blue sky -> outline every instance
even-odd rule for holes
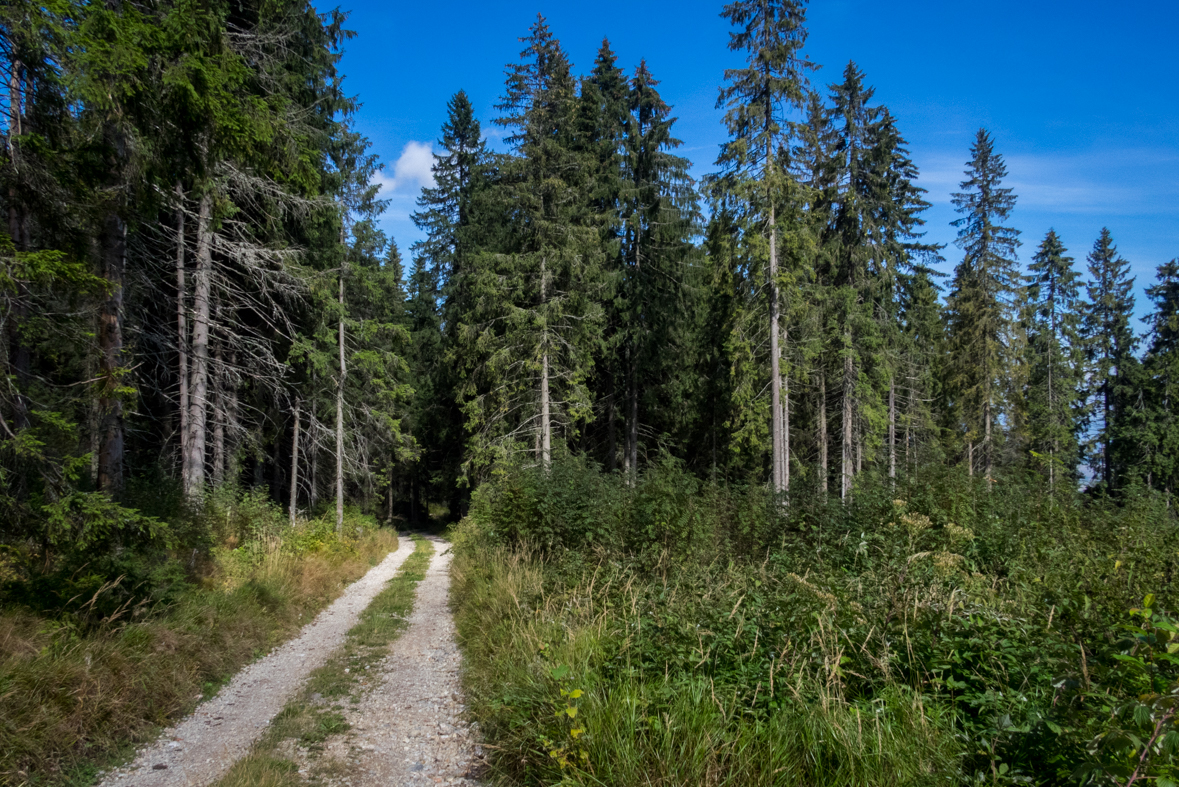
[[[1179,2],[1104,3],[1060,0],[924,1],[814,0],[808,13],[809,38],[805,52],[822,67],[813,77],[816,84],[836,83],[849,59],[855,61],[898,120],[933,206],[926,214],[929,240],[952,243],[950,192],[956,191],[974,134],[981,125],[993,134],[1019,201],[1011,223],[1024,233],[1020,261],[1026,264],[1048,228],[1055,228],[1081,267],[1101,227],[1107,226],[1138,279],[1140,315],[1146,308],[1141,292],[1159,264],[1179,255],[1179,17]],[[719,2],[481,2],[398,3],[352,0],[349,27],[359,34],[348,45],[342,64],[348,90],[363,101],[357,124],[385,165],[383,194],[393,200],[382,225],[406,251],[421,235],[407,218],[430,166],[429,146],[437,139],[449,96],[464,88],[489,134],[506,65],[519,59],[519,40],[541,12],[581,73],[587,72],[605,35],[629,72],[644,57],[679,119],[675,129],[697,176],[710,172],[725,133],[715,101],[724,68],[740,65],[740,56],[727,50],[728,30]],[[949,271],[960,254],[952,245],[945,252]]]

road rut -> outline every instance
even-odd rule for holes
[[[398,548],[351,586],[295,638],[241,671],[213,698],[200,705],[193,714],[163,732],[156,742],[140,750],[131,764],[107,773],[98,787],[205,787],[218,779],[246,753],[311,672],[323,664],[343,643],[346,632],[357,623],[358,617],[416,547],[409,537],[403,537]]]

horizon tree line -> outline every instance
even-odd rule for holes
[[[993,479],[1002,472],[1042,472],[1051,489],[1124,490],[1137,483],[1171,492],[1179,469],[1179,438],[1171,412],[1179,305],[1179,262],[1159,266],[1146,336],[1133,331],[1134,280],[1105,228],[1089,253],[1086,283],[1057,233],[1048,231],[1023,272],[1005,163],[988,131],[979,129],[955,195],[958,260],[947,285],[938,270],[947,250],[924,239],[925,193],[898,122],[852,62],[831,85],[816,85],[818,66],[806,57],[806,2],[743,0],[724,6],[740,67],[725,71],[717,102],[729,134],[711,175],[695,183],[674,132],[675,119],[646,60],[626,72],[605,39],[588,74],[580,77],[542,16],[530,27],[492,122],[508,131],[506,153],[489,150],[467,94],[454,94],[414,220],[423,233],[404,265],[398,245],[377,228],[376,159],[352,123],[357,101],[345,94],[338,66],[347,17],[290,1],[203,9],[172,3],[9,5],[0,15],[5,85],[0,195],[7,221],[0,242],[0,309],[4,390],[0,391],[0,499],[14,535],[41,533],[49,520],[76,537],[96,522],[117,520],[135,485],[170,476],[194,505],[219,484],[260,485],[294,514],[334,503],[339,524],[346,499],[385,517],[421,515],[430,500],[461,513],[472,490],[506,460],[549,466],[559,453],[581,455],[628,479],[667,456],[716,481],[764,483],[785,503],[799,494],[849,498],[864,474],[894,484],[934,463]]]

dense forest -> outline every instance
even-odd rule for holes
[[[317,543],[344,537],[345,522],[459,522],[459,585],[474,599],[497,582],[546,606],[601,602],[667,629],[648,644],[638,633],[556,665],[546,686],[571,691],[570,664],[587,683],[617,681],[652,709],[626,722],[649,747],[609,772],[608,728],[549,731],[503,756],[499,776],[527,783],[806,783],[827,771],[833,783],[1020,783],[1173,783],[1176,627],[1168,617],[1176,556],[1172,494],[1179,475],[1179,426],[1170,397],[1179,381],[1179,258],[1157,268],[1144,334],[1135,330],[1135,282],[1109,231],[1095,225],[1091,250],[1068,250],[1054,231],[1030,242],[1025,266],[1001,144],[984,128],[964,144],[953,249],[924,240],[925,194],[901,127],[854,62],[826,80],[806,54],[805,0],[738,0],[724,7],[735,68],[717,75],[727,137],[710,176],[694,181],[651,67],[619,63],[607,40],[581,75],[541,16],[526,33],[493,118],[479,120],[465,92],[454,94],[413,219],[425,238],[403,251],[379,229],[378,168],[339,70],[347,16],[291,0],[54,2],[0,8],[3,77],[0,258],[0,583],[5,604],[55,616],[83,615],[76,598],[131,574],[126,604],[195,580],[227,536],[231,511],[257,510],[275,528],[315,527]],[[491,734],[516,735],[527,707],[504,664],[470,686]],[[698,771],[659,772],[692,696],[704,733]],[[827,732],[811,714],[786,724],[777,628],[814,647],[783,676],[803,708],[823,707]],[[496,658],[473,643],[521,610],[460,610],[460,628],[478,666]],[[830,748],[833,741],[859,754],[812,772],[773,763]],[[815,736],[813,750],[779,749],[774,729]],[[484,122],[504,129],[505,151],[488,146]],[[862,713],[875,713],[877,742],[863,743]],[[716,590],[673,610],[670,586],[686,594]],[[712,650],[691,626],[731,640]],[[91,599],[85,626],[102,623]]]
[[[922,242],[924,194],[898,122],[852,62],[828,87],[816,85],[800,6],[740,3],[726,9],[745,67],[727,72],[719,98],[730,134],[708,179],[694,183],[677,148],[673,117],[646,62],[627,73],[604,41],[590,72],[581,78],[542,18],[529,30],[519,64],[510,65],[496,123],[506,129],[510,153],[492,152],[464,93],[451,97],[433,168],[436,185],[423,190],[414,219],[423,232],[406,268],[395,242],[377,229],[376,159],[351,127],[354,106],[336,69],[345,17],[298,6],[158,7],[14,6],[5,12],[4,315],[4,505],[11,536],[36,537],[50,520],[78,529],[100,509],[112,515],[130,484],[176,478],[190,501],[221,483],[265,486],[274,500],[301,510],[344,499],[387,514],[447,502],[455,513],[498,463],[583,454],[613,473],[633,474],[668,454],[708,479],[769,483],[776,493],[850,496],[864,475],[897,478],[935,463],[991,478],[1008,469],[1040,472],[1049,485],[1113,494],[1137,484],[1170,491],[1177,471],[1170,398],[1178,266],[1159,267],[1147,336],[1134,332],[1134,283],[1107,230],[1096,231],[1085,278],[1054,232],[1042,238],[1022,271],[1003,156],[984,129],[964,153],[956,251]],[[937,272],[946,254],[957,263],[948,282]]]

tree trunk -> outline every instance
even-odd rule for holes
[[[973,441],[968,441],[967,444],[968,476],[973,477]]]
[[[28,286],[22,282],[17,282],[12,297],[12,307],[7,321],[8,335],[9,363],[16,380],[16,388],[13,399],[13,427],[18,431],[30,425],[29,410],[26,393],[30,376],[31,360],[30,350],[21,333],[28,317]],[[11,68],[9,86],[9,153],[14,168],[18,166],[19,145],[13,141],[23,134],[21,88],[22,61],[14,60]],[[17,251],[28,251],[26,219],[18,191],[15,187],[10,187],[8,195],[8,216],[9,232]]]
[[[632,351],[628,373],[629,383],[629,410],[627,444],[628,455],[627,464],[632,481],[637,478],[638,432],[639,421],[638,417],[637,362],[636,353]]]
[[[112,212],[105,219],[103,232],[102,255],[103,276],[109,286],[109,292],[100,309],[98,334],[100,350],[100,364],[99,375],[103,382],[99,404],[100,418],[100,439],[97,487],[116,496],[123,488],[124,425],[123,402],[119,393],[123,350],[122,322],[123,314],[123,290],[126,256],[126,226],[118,215]]]
[[[842,452],[841,499],[846,501],[850,495],[854,471],[854,429],[853,425],[854,411],[853,405],[854,387],[854,368],[850,346],[850,336],[847,336],[845,352],[842,399],[843,397],[842,416],[843,423],[842,436]]]
[[[549,372],[549,356],[547,350],[542,353],[542,367],[540,385],[541,431],[540,448],[542,465],[547,471],[551,464],[551,438]]]
[[[313,432],[309,441],[310,458],[309,479],[308,477],[309,489],[309,509],[313,516],[314,514],[318,501],[318,465],[319,453],[315,435]],[[313,404],[309,416],[311,426],[313,427],[315,422],[315,412]]]
[[[777,496],[786,492],[783,450],[782,385],[780,364],[779,325],[779,308],[777,286],[776,211],[774,206],[771,202],[769,240],[770,254],[769,277],[767,296],[769,300],[770,326],[771,423],[772,451],[772,489]]]
[[[623,473],[627,484],[629,485],[633,470],[632,462],[630,420],[626,411],[630,403],[631,381],[630,372],[632,365],[631,356],[634,348],[628,344],[625,351],[626,361],[626,403],[624,407]]]
[[[236,383],[236,375],[231,377],[228,372],[237,368],[236,350],[230,349],[228,365],[223,373],[223,394],[226,402],[224,407],[225,429],[224,466],[223,473],[225,480],[235,480],[240,472],[237,462],[236,440],[235,436],[241,433],[239,414],[239,401]]]
[[[782,376],[782,409],[781,413],[782,423],[782,443],[781,447],[783,476],[782,481],[783,492],[789,492],[790,482],[790,409],[789,386],[789,373]],[[788,341],[788,329],[783,331],[783,342]]]
[[[907,401],[907,411],[906,415],[904,443],[905,447],[905,465],[907,471],[911,476],[915,468],[916,460],[916,450],[912,433],[912,425],[915,417],[913,404],[914,394],[911,385],[908,390]]]
[[[1053,381],[1052,377],[1056,326],[1055,321],[1055,314],[1053,310],[1052,329],[1053,334],[1050,338],[1047,377],[1049,420],[1049,425],[1052,431],[1052,441],[1049,462],[1049,484],[1050,494],[1054,494],[1055,468],[1055,461],[1057,445],[1056,417],[1055,404],[1053,398]]]
[[[855,420],[855,472],[857,475],[861,473],[863,469],[864,442],[863,425],[860,421],[858,414]]]
[[[27,393],[31,377],[31,351],[21,331],[28,321],[28,306],[29,288],[24,282],[16,282],[12,300],[12,307],[7,321],[8,335],[9,362],[16,384],[12,402],[13,412],[13,427],[18,431],[31,425]]]
[[[550,409],[549,372],[549,361],[547,329],[547,315],[544,315],[545,325],[542,335],[542,364],[540,384],[540,448],[541,460],[543,468],[547,472],[551,465],[551,432]],[[542,258],[540,269],[540,302],[542,310],[546,302],[547,292],[547,281],[546,258]]]
[[[176,259],[178,376],[179,386],[179,423],[181,470],[181,479],[189,478],[189,397],[188,332],[186,319],[187,299],[185,261],[185,215],[184,194],[181,184],[177,183],[175,188],[177,203],[176,217],[177,227]]]
[[[637,463],[638,449],[638,405],[637,374],[639,347],[638,333],[641,329],[642,321],[637,311],[632,322],[627,354],[628,408],[626,449],[627,453],[626,461],[628,484],[635,485],[638,473]],[[633,256],[633,280],[635,284],[631,293],[633,300],[638,301],[637,291],[641,268],[641,237],[642,229],[640,220],[633,228],[634,237]],[[637,304],[633,301],[630,307],[634,310]]]
[[[344,438],[344,389],[346,374],[344,309],[344,285],[345,263],[342,259],[339,277],[339,303],[340,313],[338,326],[339,374],[337,387],[336,406],[336,526],[338,534],[342,534],[343,526],[344,485],[343,464]],[[341,233],[341,245],[344,245],[344,232],[342,228]]]
[[[889,401],[888,405],[889,411],[888,444],[889,442],[889,472],[890,484],[895,486],[896,472],[896,416],[895,383],[893,378],[890,378],[889,391]]]
[[[991,406],[989,398],[984,407],[984,453],[985,471],[984,476],[988,481],[992,478],[993,456],[991,434]]]
[[[819,455],[820,473],[819,485],[820,493],[825,497],[828,491],[829,464],[828,459],[828,440],[826,402],[825,372],[820,369],[818,377],[819,388],[818,397],[817,438]]]
[[[289,513],[290,527],[294,527],[296,522],[298,485],[301,402],[296,400],[294,408],[294,424],[292,444],[289,504]]]
[[[210,310],[212,267],[211,235],[212,205],[211,195],[206,193],[201,198],[198,215],[196,260],[194,274],[193,325],[191,344],[189,433],[188,446],[189,454],[188,475],[184,480],[185,493],[190,498],[196,498],[202,493],[205,483],[205,461],[208,385]]]
[[[614,388],[612,375],[611,380],[611,390],[607,402],[606,422],[607,432],[607,469],[609,473],[613,473],[617,468],[617,448],[616,431],[615,396],[616,392]]]
[[[213,344],[212,393],[211,397],[213,420],[212,483],[214,487],[219,487],[224,482],[226,461],[226,421],[225,380],[221,341],[217,340]],[[220,310],[218,307],[215,311],[215,324],[220,324]]]
[[[1109,448],[1110,414],[1111,409],[1110,398],[1110,387],[1108,381],[1103,384],[1103,415],[1102,446],[1102,476],[1108,491],[1112,484],[1112,473]]]
[[[396,478],[395,473],[395,464],[391,460],[390,465],[389,484],[387,498],[387,520],[392,527],[393,517],[394,494]]]
[[[89,436],[90,460],[90,477],[97,486],[98,481],[99,461],[101,442],[101,407],[98,399],[90,396],[87,406],[87,425]],[[91,357],[86,358],[86,379],[97,379],[97,358]]]
[[[266,460],[260,456],[255,458],[253,472],[253,487],[260,488],[265,482],[265,470]],[[261,441],[260,429],[255,432],[257,442]]]

